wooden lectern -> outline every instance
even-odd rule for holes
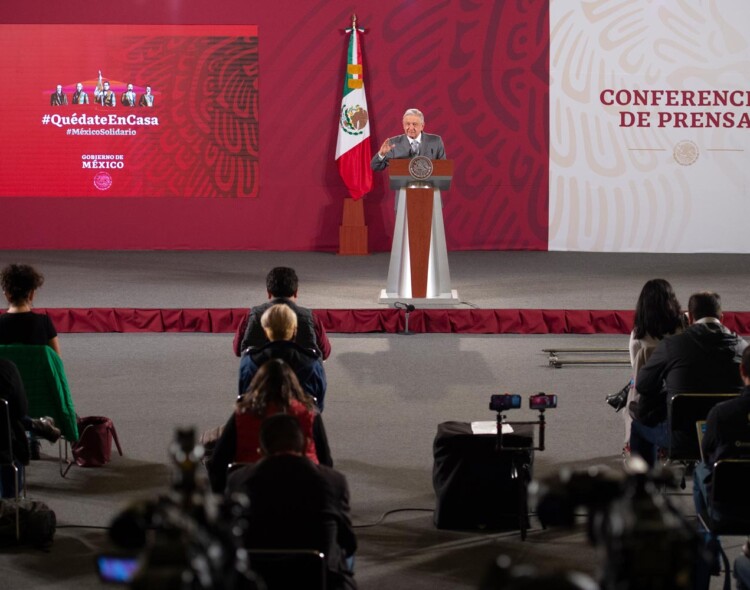
[[[386,288],[382,290],[379,303],[409,302],[432,305],[454,305],[459,303],[458,295],[451,287],[442,211],[441,190],[449,189],[453,171],[453,160],[431,160],[421,157],[424,164],[430,164],[427,175],[420,173],[415,177],[412,159],[394,159],[389,161],[390,188],[397,191],[396,219]]]

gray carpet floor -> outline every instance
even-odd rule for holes
[[[325,365],[329,386],[324,417],[336,466],[349,478],[353,514],[360,543],[355,573],[361,588],[474,589],[486,567],[502,552],[517,561],[546,569],[566,567],[594,574],[602,565],[601,555],[587,543],[583,528],[542,530],[534,519],[528,540],[522,543],[517,533],[436,530],[432,523],[432,443],[439,422],[494,419],[487,407],[491,393],[557,393],[560,408],[548,412],[547,450],[536,455],[535,476],[554,475],[561,467],[584,468],[599,465],[621,470],[622,418],[603,402],[604,395],[620,388],[630,375],[626,366],[549,367],[543,348],[554,346],[626,347],[627,336],[579,336],[333,335],[333,354]],[[92,556],[109,547],[105,531],[93,527],[104,527],[133,498],[150,497],[169,486],[168,445],[177,426],[190,426],[199,432],[224,422],[232,410],[238,363],[227,334],[62,334],[63,358],[79,415],[106,415],[114,419],[125,453],[101,469],[73,468],[65,480],[58,475],[55,448],[45,445],[43,458],[27,471],[30,496],[50,503],[62,526],[49,553],[17,548],[0,553],[0,575],[6,588],[99,588]],[[303,282],[302,302],[313,307],[374,307],[388,257],[345,258],[315,254],[251,253],[157,253],[5,252],[4,261],[21,260],[38,265],[48,278],[36,304],[43,307],[243,307],[264,297],[263,278],[268,268],[281,263],[296,266]],[[693,290],[712,288],[723,294],[726,309],[747,310],[747,277],[742,271],[743,257],[647,257],[518,253],[451,253],[455,286],[463,298],[483,307],[632,308],[643,280],[660,275],[672,280],[683,302]],[[724,541],[730,557],[737,554],[744,539],[732,536]],[[691,498],[679,496],[675,501],[692,518]],[[372,527],[384,512],[399,509],[418,509],[394,514]],[[518,419],[532,419],[534,412],[517,410]]]
[[[5,251],[0,254],[0,263],[23,262],[38,266],[48,282],[37,294],[36,306],[43,307],[233,308],[247,306],[265,298],[265,276],[270,268],[281,265],[295,267],[300,278],[300,301],[311,308],[376,308],[380,290],[385,286],[389,255],[382,253],[361,257],[350,257],[321,253],[259,252],[103,252],[80,251]],[[672,255],[541,252],[453,252],[449,254],[452,284],[462,300],[484,308],[607,309],[633,309],[641,287],[646,280],[657,277],[669,279],[685,306],[690,293],[711,289],[721,293],[725,309],[735,311],[750,310],[750,276],[747,255],[715,254]]]

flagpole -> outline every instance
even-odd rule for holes
[[[343,201],[342,223],[339,228],[339,255],[369,255],[368,240],[368,230],[365,220],[363,202],[360,192],[357,199],[348,194]],[[360,54],[357,34],[365,30],[357,28],[357,16],[353,13],[351,17],[351,28],[344,30],[350,34],[349,45],[354,56],[347,55],[347,72],[344,79],[345,96],[348,88],[360,87],[364,93],[363,84],[362,64],[357,55]],[[369,128],[366,136],[368,160],[366,164],[369,169]],[[347,124],[352,125],[342,106],[341,117],[346,119]],[[342,120],[340,123],[339,135],[341,136]],[[353,131],[362,132],[358,127]],[[352,67],[353,60],[356,67]],[[366,118],[368,113],[364,112]],[[363,105],[366,107],[366,100]]]

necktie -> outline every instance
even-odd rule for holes
[[[419,151],[419,143],[418,141],[414,141],[411,145],[412,145],[412,155],[414,156],[418,155]]]

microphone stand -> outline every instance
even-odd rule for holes
[[[409,317],[410,313],[416,309],[414,305],[400,302],[395,302],[393,307],[400,309],[405,309],[405,324],[404,331],[399,334],[406,335],[413,335],[414,333],[409,330]]]

